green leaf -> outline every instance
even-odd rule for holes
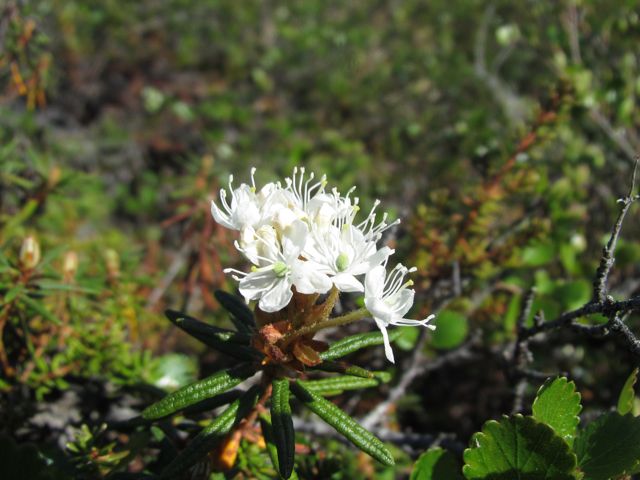
[[[473,435],[470,443],[471,447],[465,450],[463,473],[468,480],[512,480],[517,478],[531,480],[545,479],[564,480],[571,480],[575,478],[573,474],[576,464],[576,456],[571,452],[567,443],[554,432],[552,428],[529,417],[515,415],[510,417],[504,417],[499,421],[492,420],[485,423],[481,431]]]
[[[612,477],[620,476],[633,467],[640,459],[640,419],[629,414],[623,416],[614,411],[603,415],[587,426],[577,437],[574,448],[577,455],[580,468],[585,472],[585,480],[606,480]]]
[[[260,420],[262,432],[266,444],[266,448],[273,465],[278,473],[280,470],[278,456],[278,451],[274,441],[273,427],[271,421],[266,414],[260,416]],[[289,479],[292,480],[298,480],[298,476],[295,470],[293,470]]]
[[[261,354],[249,346],[251,336],[238,332],[209,325],[183,313],[172,310],[166,310],[165,314],[170,321],[179,328],[208,346],[220,352],[241,360],[254,360],[260,357]]]
[[[395,464],[393,457],[389,451],[381,441],[361,426],[352,418],[334,404],[317,394],[306,389],[300,382],[291,384],[291,388],[296,397],[308,408],[350,441],[361,450],[368,454],[385,465],[390,466]]]
[[[395,345],[400,349],[404,351],[411,351],[415,346],[419,336],[419,328],[403,328],[399,329],[400,333],[395,341]]]
[[[27,295],[20,296],[20,301],[24,302],[28,306],[44,318],[48,320],[57,325],[61,325],[61,321],[53,314],[41,303],[38,301],[33,299]]]
[[[180,474],[184,472],[202,458],[219,443],[224,439],[241,420],[245,418],[256,404],[261,392],[260,386],[255,386],[250,389],[239,399],[234,402],[220,415],[199,433],[176,458],[173,459],[162,472],[161,479],[171,479],[180,478]]]
[[[571,446],[575,437],[577,427],[579,423],[579,419],[578,415],[582,408],[580,402],[581,398],[580,393],[576,391],[574,383],[569,381],[563,377],[553,379],[549,379],[545,383],[539,390],[533,404],[532,409],[533,417],[537,420],[550,426],[562,438]]]
[[[338,376],[317,380],[305,381],[301,381],[305,388],[313,392],[323,396],[340,394],[344,391],[353,390],[359,390],[365,388],[375,387],[383,383],[388,383],[391,379],[391,374],[387,372],[382,371],[380,372],[372,372],[373,378],[364,378],[360,376],[349,376],[351,375]]]
[[[222,371],[201,381],[190,384],[166,396],[159,401],[146,408],[142,413],[143,418],[150,420],[161,418],[172,414],[187,407],[224,392],[234,387],[247,378],[255,374],[256,370],[254,366],[250,364],[243,364],[233,369]]]
[[[236,296],[221,290],[216,290],[214,293],[215,297],[218,301],[227,311],[231,313],[231,319],[238,331],[241,332],[251,334],[256,328],[253,312],[250,310],[242,299]]]
[[[277,450],[279,470],[280,475],[285,479],[289,479],[293,470],[294,465],[295,447],[295,435],[290,406],[289,401],[289,380],[285,378],[281,379],[274,379],[272,383],[271,412],[273,431],[273,437]]]
[[[410,476],[410,480],[462,480],[461,467],[454,455],[450,452],[439,447],[433,447],[421,454],[417,460]]]
[[[461,344],[466,338],[468,331],[468,322],[466,316],[454,311],[444,310],[437,315],[433,322],[436,328],[431,337],[431,345],[436,348],[441,349],[449,349],[454,348]]]
[[[365,378],[374,378],[374,373],[361,367],[360,367],[342,362],[324,361],[324,362],[311,368],[323,371],[330,372],[338,373]]]
[[[521,258],[522,263],[527,266],[541,266],[550,262],[555,258],[555,249],[553,243],[545,243],[537,242],[527,247],[522,251]]]
[[[372,346],[382,345],[385,342],[380,331],[375,332],[359,334],[347,337],[340,340],[331,345],[329,349],[324,352],[320,353],[320,357],[323,361],[334,360],[343,357],[360,349]],[[389,341],[395,341],[401,333],[400,329],[388,330]]]
[[[632,413],[635,397],[635,393],[634,386],[636,382],[639,369],[636,367],[629,376],[626,381],[620,393],[617,406],[617,410],[622,416],[628,413]]]

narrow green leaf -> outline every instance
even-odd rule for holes
[[[209,325],[183,313],[168,309],[164,313],[170,321],[179,328],[208,346],[220,352],[241,360],[254,360],[260,357],[261,354],[249,346],[251,336],[238,332]]]
[[[614,411],[603,415],[588,425],[579,435],[576,440],[574,449],[577,455],[579,467],[585,474],[585,480],[605,480],[623,475],[627,471],[633,468],[640,458],[640,419],[629,414],[623,416]]]
[[[498,421],[492,420],[485,423],[481,431],[473,435],[470,442],[471,447],[465,450],[463,473],[468,480],[512,480],[517,478],[531,480],[545,479],[564,480],[573,480],[577,457],[570,451],[569,445],[548,426],[530,417],[515,415]]]
[[[190,384],[166,396],[159,401],[146,408],[142,413],[143,418],[148,420],[161,418],[172,414],[187,407],[224,392],[234,387],[247,378],[253,375],[256,371],[255,367],[250,364],[243,364],[233,369],[222,371],[201,381]]]
[[[617,406],[617,410],[622,416],[628,413],[632,413],[635,397],[635,393],[634,386],[636,382],[639,369],[636,367],[629,376],[626,381],[620,393]]]
[[[249,333],[250,334],[254,331],[256,327],[253,313],[247,306],[241,298],[221,290],[218,290],[214,292],[215,297],[218,301],[227,311],[231,313],[231,319],[239,332]]]
[[[8,290],[4,297],[3,303],[10,303],[14,300],[25,291],[25,287],[22,285],[16,285]]]
[[[260,416],[261,428],[267,451],[274,467],[277,472],[280,472],[277,447],[274,442],[274,438],[273,427],[271,421],[266,414]],[[294,468],[289,479],[292,480],[298,480],[299,478]]]
[[[391,374],[387,372],[382,371],[380,372],[373,372],[373,378],[364,378],[356,376],[336,376],[319,380],[301,381],[305,388],[319,395],[327,396],[340,394],[344,391],[355,390],[379,386],[380,384],[389,382],[391,379]]]
[[[273,437],[277,450],[279,470],[280,475],[285,479],[289,479],[293,470],[295,453],[295,435],[289,400],[289,380],[285,378],[283,379],[274,379],[272,383],[271,412],[273,431]]]
[[[352,418],[334,404],[317,394],[306,389],[299,381],[291,385],[291,388],[296,397],[308,408],[350,441],[361,450],[368,454],[385,465],[390,466],[395,464],[393,457],[389,451],[381,441],[361,426]]]
[[[255,386],[250,389],[239,399],[234,402],[219,416],[200,432],[174,460],[170,462],[161,474],[161,479],[171,479],[180,478],[180,474],[184,472],[202,458],[219,443],[225,438],[240,421],[246,417],[257,402],[261,392],[260,386]]]
[[[559,377],[554,379],[549,379],[545,383],[539,390],[532,406],[533,417],[537,420],[550,426],[562,438],[571,446],[573,443],[579,421],[578,415],[582,408],[580,401],[581,399],[580,393],[576,391],[575,384],[563,377]]]
[[[370,371],[360,367],[343,362],[323,361],[321,364],[311,367],[312,369],[321,370],[321,371],[338,373],[365,378],[374,378],[374,373]]]
[[[423,453],[417,460],[410,476],[410,480],[462,480],[461,467],[458,461],[452,453],[439,447],[433,447]]]
[[[48,320],[57,325],[61,325],[61,321],[53,314],[41,303],[37,300],[33,299],[27,295],[20,296],[20,301],[24,302],[28,306],[44,318]]]
[[[371,346],[381,345],[385,342],[380,331],[374,332],[359,334],[344,338],[334,343],[329,349],[319,354],[323,361],[334,360],[345,356],[358,350]],[[400,329],[388,330],[390,342],[396,340],[401,333]]]

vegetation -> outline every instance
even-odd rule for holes
[[[0,5],[0,478],[279,478],[508,478],[631,478],[638,471],[637,406],[634,385],[640,358],[638,192],[634,171],[640,144],[638,101],[640,93],[640,17],[634,0],[360,2],[115,1],[9,0]],[[305,365],[296,376],[264,368],[254,325],[265,326],[235,293],[237,284],[223,268],[248,269],[233,245],[238,235],[213,221],[209,207],[230,174],[248,184],[254,165],[258,184],[277,181],[301,165],[346,193],[354,185],[364,212],[379,198],[401,224],[384,232],[384,239],[404,265],[415,266],[413,319],[435,314],[436,329],[390,328],[396,364],[386,361],[381,336],[369,321],[320,331],[312,349],[323,369]],[[363,307],[360,295],[348,294],[330,306],[334,317]],[[193,397],[193,384],[207,386]],[[254,367],[245,372],[238,356]]]

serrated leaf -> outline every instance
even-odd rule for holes
[[[375,387],[383,383],[388,383],[391,379],[391,374],[387,372],[372,372],[373,378],[365,378],[358,376],[349,376],[351,375],[338,376],[317,380],[304,381],[300,382],[309,390],[323,396],[340,394],[344,391],[355,390],[359,390],[365,388]]]
[[[275,379],[272,383],[271,412],[274,444],[276,445],[277,451],[279,470],[280,475],[285,479],[289,479],[293,470],[295,451],[295,435],[289,400],[289,379]]]
[[[260,417],[261,428],[264,440],[265,440],[266,448],[273,465],[278,473],[280,470],[278,456],[278,451],[274,441],[273,427],[270,419],[265,414]],[[295,470],[293,470],[288,480],[298,480],[298,476]]]
[[[629,414],[623,416],[614,411],[603,415],[587,426],[579,435],[576,440],[574,449],[577,455],[579,466],[585,474],[584,480],[606,480],[612,477],[620,476],[628,470],[634,467],[640,458],[640,419]]]
[[[259,358],[261,354],[249,346],[251,336],[238,332],[209,325],[183,313],[168,309],[164,313],[170,321],[179,328],[208,346],[220,352],[241,360],[250,360]]]
[[[634,386],[636,382],[639,369],[636,367],[629,376],[626,381],[620,393],[617,406],[617,410],[622,416],[628,413],[632,413],[635,397],[635,393]]]
[[[358,350],[371,346],[381,345],[385,342],[381,332],[375,332],[359,334],[347,337],[340,340],[331,345],[329,349],[320,353],[320,357],[323,361],[334,360],[345,356]],[[388,330],[389,340],[393,341],[397,339],[401,333],[401,329]]]
[[[421,454],[415,463],[410,476],[410,480],[462,480],[463,478],[461,471],[461,467],[454,455],[450,452],[439,447],[433,447]]]
[[[563,377],[553,379],[549,379],[539,390],[533,404],[532,409],[533,417],[537,420],[550,426],[562,438],[570,445],[572,445],[575,437],[577,427],[579,423],[579,419],[578,415],[582,408],[580,402],[581,398],[580,393],[576,391],[574,383],[569,381]]]
[[[390,466],[395,464],[393,457],[389,451],[379,439],[359,425],[356,421],[335,405],[321,396],[306,389],[300,382],[291,384],[291,389],[297,398],[308,408],[350,441],[361,450],[385,465]]]
[[[233,369],[222,371],[205,379],[186,386],[166,396],[159,401],[146,408],[142,413],[142,417],[148,420],[158,419],[172,414],[189,406],[200,402],[206,399],[211,398],[232,388],[240,383],[247,378],[253,375],[256,371],[254,366],[249,364],[243,364]]]
[[[492,420],[485,423],[481,431],[473,435],[470,443],[471,447],[465,450],[463,473],[468,480],[512,480],[518,478],[530,480],[546,479],[563,480],[573,480],[576,463],[576,458],[565,441],[555,433],[552,428],[530,417],[516,416],[504,417],[499,421]]]
[[[180,478],[180,474],[184,472],[203,457],[227,436],[238,423],[248,415],[251,410],[256,404],[261,392],[261,387],[255,386],[249,390],[239,399],[232,403],[229,407],[198,434],[177,457],[172,460],[162,472],[160,479],[171,479]]]
[[[215,297],[222,306],[232,315],[231,319],[238,331],[250,334],[254,331],[256,327],[253,313],[247,306],[241,298],[221,290],[217,290],[213,293]]]

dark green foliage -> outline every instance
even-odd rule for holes
[[[273,441],[277,449],[278,463],[278,468],[281,476],[285,479],[290,478],[294,466],[295,446],[295,436],[289,401],[289,379],[275,379],[272,383],[271,416],[272,423]]]
[[[172,310],[168,310],[164,313],[172,323],[187,333],[213,349],[244,361],[250,360],[258,358],[260,354],[249,346],[250,336],[244,333],[236,332],[207,324],[187,315]]]
[[[370,333],[358,334],[341,339],[331,345],[329,349],[319,355],[323,361],[328,361],[338,359],[364,348],[383,344],[383,338],[381,332],[372,332]],[[390,342],[394,340],[401,334],[400,329],[390,330],[389,333]]]
[[[254,365],[248,364],[244,364],[232,369],[222,371],[205,379],[183,387],[175,392],[169,394],[161,400],[146,408],[142,413],[143,418],[150,420],[157,419],[171,415],[185,408],[225,392],[241,383],[245,379],[255,374],[256,370]]]
[[[162,472],[161,478],[166,479],[172,479],[187,470],[203,457],[212,449],[225,438],[225,437],[249,412],[255,405],[261,393],[260,388],[256,386],[250,389],[240,398],[232,403],[227,409],[200,432],[187,446]]]
[[[304,404],[304,406],[317,415],[360,449],[368,454],[383,464],[389,466],[395,463],[392,455],[382,442],[361,426],[353,419],[331,402],[305,388],[299,381],[290,385],[295,396]]]
[[[232,295],[222,290],[218,290],[214,293],[216,298],[220,303],[231,315],[231,319],[239,332],[243,332],[249,334],[255,330],[255,321],[252,312],[242,300],[239,296]]]
[[[533,417],[537,420],[550,426],[562,438],[570,445],[572,445],[576,434],[576,429],[580,421],[578,416],[582,408],[580,401],[581,397],[575,388],[575,384],[562,377],[547,381],[540,389],[532,406]]]
[[[578,436],[575,443],[575,449],[578,459],[578,465],[585,474],[585,480],[604,480],[622,475],[632,469],[640,460],[640,418],[628,414],[623,416],[616,412],[611,412],[603,415],[588,425]]]

